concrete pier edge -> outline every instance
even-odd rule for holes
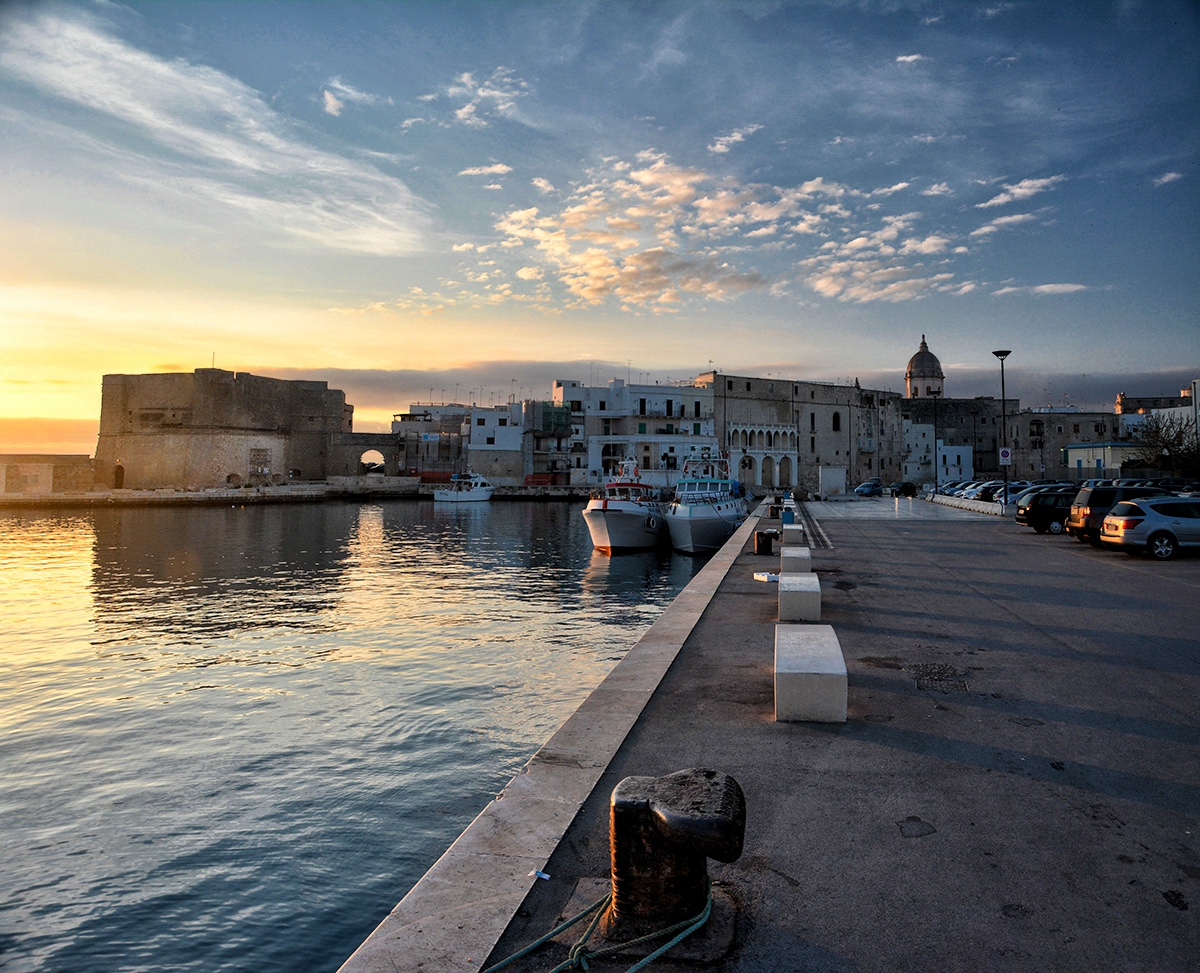
[[[537,878],[530,873],[542,869],[600,779],[757,526],[765,507],[753,512],[622,659],[389,914],[340,968],[338,973],[395,973],[398,969],[476,973],[505,932]]]

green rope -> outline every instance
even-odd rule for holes
[[[590,914],[595,913],[588,927],[579,940],[570,950],[566,961],[553,968],[549,973],[565,973],[570,970],[590,970],[589,961],[622,952],[667,936],[673,937],[626,971],[632,973],[643,969],[704,925],[711,915],[712,905],[711,885],[708,886],[704,909],[696,916],[629,941],[593,950],[587,949],[586,944],[598,925],[612,897],[611,892],[553,930],[521,950],[487,969],[482,973],[494,973],[532,952]]]

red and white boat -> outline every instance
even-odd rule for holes
[[[636,460],[626,459],[621,462],[614,479],[591,497],[583,513],[595,550],[605,554],[655,548],[666,536],[665,505],[658,487],[642,482]]]

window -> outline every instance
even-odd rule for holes
[[[693,414],[695,418],[700,418],[701,414],[701,402],[698,400],[694,400],[694,410]]]
[[[727,380],[727,390],[732,392],[733,388],[733,381],[731,380]]]
[[[570,410],[573,412],[583,412],[582,401],[580,400],[571,400],[570,405]]]
[[[598,403],[598,411],[606,411],[606,401],[601,399]]]
[[[1074,434],[1079,434],[1081,428],[1079,423],[1074,423],[1073,430]]]
[[[832,431],[839,432],[841,428],[841,417],[839,411],[832,414]]]
[[[495,445],[495,435],[491,435],[486,438],[486,445]]]
[[[815,437],[810,437],[810,453],[815,453]]]
[[[647,401],[644,397],[639,400],[639,415],[645,415],[646,413]]]
[[[693,434],[697,436],[701,434],[701,423],[693,423]]]
[[[810,413],[810,432],[815,432],[816,426],[816,417],[815,413]]]
[[[751,382],[747,381],[745,384],[746,386],[746,390],[747,392],[751,391]]]
[[[645,422],[639,422],[637,427],[638,433],[643,435],[646,433],[647,425]]]
[[[674,404],[673,400],[668,399],[666,402],[666,416],[674,416]]]
[[[602,435],[606,436],[611,435],[611,421],[606,418],[603,422]]]
[[[500,418],[498,421],[498,425],[501,427],[506,427],[508,422],[507,418]]]
[[[477,425],[481,427],[485,425],[485,419],[482,417],[476,419]]]

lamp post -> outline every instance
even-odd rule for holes
[[[1004,366],[1005,359],[1011,354],[1011,350],[995,350],[992,354],[999,359],[1001,368],[1002,400],[1002,422],[1001,443],[1003,447],[1007,448],[1006,396],[1005,389]],[[1006,508],[1008,499],[1008,465],[1002,463],[1003,482],[1002,505]]]
[[[939,458],[938,437],[937,433],[938,427],[938,399],[942,393],[941,390],[931,389],[928,394],[933,398],[933,408],[934,454],[933,458],[934,468],[934,495],[938,495],[939,481]]]

